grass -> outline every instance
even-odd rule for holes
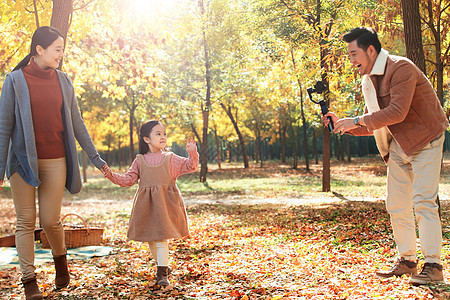
[[[364,199],[368,198],[385,199],[386,165],[379,157],[370,157],[368,158],[353,158],[351,163],[332,160],[331,165],[331,187],[332,193],[322,193],[322,165],[311,164],[309,173],[305,169],[304,163],[300,162],[299,168],[295,170],[288,164],[283,164],[277,161],[264,162],[264,166],[260,169],[259,164],[250,164],[250,169],[244,169],[241,163],[222,163],[222,169],[218,168],[217,164],[208,164],[207,183],[199,183],[199,170],[193,173],[180,176],[176,181],[184,197],[203,196],[217,198],[225,198],[230,196],[241,197],[274,198],[274,197],[315,198],[332,197],[336,195],[349,199]],[[137,184],[128,188],[121,188],[104,179],[98,170],[91,167],[88,170],[88,182],[84,184],[83,189],[79,194],[71,195],[66,192],[65,199],[69,200],[76,199],[128,199],[132,198],[137,188]],[[450,199],[450,154],[446,154],[443,166],[440,183],[440,199]],[[9,188],[6,182],[5,192],[0,192],[0,198],[10,198]],[[124,173],[127,169],[117,170],[113,165],[113,170]]]
[[[208,164],[209,170],[206,183],[199,182],[199,171],[181,176],[177,179],[177,184],[184,196],[204,195],[214,197],[227,197],[231,195],[246,197],[246,196],[257,197],[323,197],[322,188],[322,165],[310,165],[311,169],[308,173],[301,164],[297,170],[292,169],[290,165],[271,161],[264,164],[262,169],[256,164],[251,165],[249,169],[244,169],[240,163],[229,163],[223,164],[220,170],[216,164]],[[376,158],[368,159],[354,159],[351,163],[333,162],[332,167],[331,187],[333,191],[349,198],[369,197],[374,198],[384,197],[385,190],[386,168],[381,160]],[[84,185],[83,191],[76,197],[85,198],[90,196],[102,198],[107,197],[113,198],[133,195],[138,185],[128,188],[120,188],[103,179],[99,173],[95,174],[91,171],[89,182]]]
[[[322,165],[310,164],[310,172],[305,171],[305,165],[299,164],[299,168],[295,170],[288,164],[283,164],[277,161],[265,162],[263,169],[257,164],[251,164],[249,169],[244,169],[241,163],[223,163],[220,170],[216,164],[208,164],[207,183],[199,183],[199,171],[181,176],[177,179],[177,184],[185,197],[206,196],[217,198],[232,196],[267,198],[282,197],[316,198],[333,197],[333,193],[322,193]],[[383,199],[385,195],[385,188],[387,167],[379,157],[372,157],[368,158],[353,158],[351,163],[332,160],[331,167],[331,191],[349,199],[361,199],[368,198]],[[102,199],[109,198],[114,199],[132,197],[138,185],[128,188],[120,188],[102,178],[100,173],[95,170],[89,169],[89,182],[84,185],[83,191],[79,195],[67,197],[86,198],[90,197]],[[441,198],[450,199],[450,154],[444,162],[443,171],[441,177]]]

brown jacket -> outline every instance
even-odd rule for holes
[[[353,135],[371,135],[374,130],[387,126],[392,135],[408,157],[425,146],[431,141],[445,131],[449,124],[445,114],[434,90],[431,84],[419,68],[406,58],[392,55],[388,55],[385,72],[384,75],[371,75],[370,77],[377,92],[377,98],[380,110],[369,114],[366,106],[364,120],[366,126],[348,132]],[[389,157],[384,157],[386,162]]]

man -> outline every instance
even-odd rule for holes
[[[323,120],[327,124],[327,116],[331,116],[335,126],[334,133],[357,135],[373,135],[380,153],[388,167],[386,207],[390,217],[399,258],[390,270],[380,270],[375,273],[384,278],[406,274],[412,275],[409,282],[415,285],[425,284],[431,282],[444,282],[441,262],[442,234],[437,202],[438,188],[444,138],[444,132],[449,124],[432,86],[421,70],[409,60],[403,57],[389,55],[387,51],[382,49],[376,32],[372,28],[357,27],[342,37],[348,44],[348,54],[351,62],[362,76],[362,90],[365,101],[365,114],[356,117],[339,119],[334,113],[328,113]],[[421,249],[425,262],[420,274],[417,273],[416,240],[414,211],[418,225]]]

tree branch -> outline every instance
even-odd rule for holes
[[[2,65],[1,64],[0,70],[3,70],[6,66],[7,64],[18,51],[19,51],[21,47],[17,47],[15,51],[6,59]],[[24,43],[26,42],[22,42],[22,45],[26,44]]]
[[[36,0],[33,0],[34,12],[36,21],[36,25],[38,29],[40,27],[39,22],[39,17],[37,11],[37,7]]]
[[[81,10],[87,7],[96,0],[91,0],[87,2],[82,5],[79,6],[75,8],[75,6],[73,10]]]

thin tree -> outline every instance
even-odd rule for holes
[[[226,113],[233,125],[233,127],[238,137],[241,148],[243,159],[244,164],[244,168],[249,168],[249,164],[248,157],[246,149],[246,145],[245,141],[244,136],[243,136],[238,124],[237,119],[232,112],[232,106],[229,104],[227,104],[222,101],[218,102],[222,108]],[[237,111],[236,114],[237,116]]]
[[[297,82],[299,87],[300,93],[300,103],[301,113],[303,133],[303,142],[305,161],[306,171],[310,171],[309,162],[309,153],[307,137],[307,124],[305,115],[304,110],[304,105],[302,88],[302,84],[300,80],[300,78],[297,74]],[[293,65],[295,72],[297,72],[296,62],[293,49],[291,49],[291,57]]]
[[[430,77],[435,77],[436,93],[443,107],[444,102],[444,69],[450,58],[450,45],[445,46],[444,40],[447,39],[449,24],[450,20],[446,17],[450,8],[450,4],[440,1],[425,0],[420,3],[424,6],[425,12],[422,16],[422,20],[428,27],[432,35],[434,50],[433,56],[435,61],[427,60],[434,65],[434,70]]]
[[[204,64],[205,72],[205,80],[206,92],[204,102],[202,102],[201,107],[203,123],[202,132],[202,136],[200,154],[200,161],[201,165],[200,176],[200,182],[206,182],[207,176],[207,169],[208,158],[207,154],[208,136],[209,116],[211,108],[211,69],[210,52],[208,43],[206,35],[206,26],[207,25],[203,24],[202,33],[203,41],[202,39],[203,45]],[[203,0],[199,0],[199,6],[201,15],[204,16],[206,13]]]
[[[218,168],[221,169],[221,149],[219,139],[217,132],[217,126],[215,123],[214,128],[214,133],[216,145],[217,159]]]

